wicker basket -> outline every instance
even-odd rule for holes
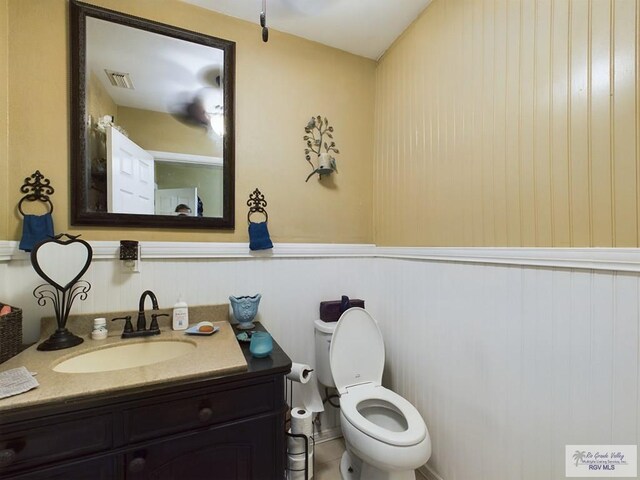
[[[12,306],[12,312],[0,317],[0,363],[4,362],[17,354],[21,351],[22,343],[22,310]],[[1,308],[6,305],[0,302],[0,308]]]

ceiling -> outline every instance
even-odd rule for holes
[[[267,0],[267,26],[271,29],[289,33],[361,56],[378,60],[394,41],[417,17],[432,0]],[[256,23],[256,36],[260,37],[259,17],[262,7],[262,0],[182,0],[188,3],[224,14]]]

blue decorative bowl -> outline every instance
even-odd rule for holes
[[[238,324],[238,329],[250,329],[254,328],[253,320],[257,314],[259,304],[261,298],[261,294],[257,294],[253,296],[242,296],[238,297],[230,296],[229,298],[232,308],[234,317]]]

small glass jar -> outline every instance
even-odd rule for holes
[[[102,340],[107,338],[108,333],[106,325],[106,318],[100,317],[94,319],[93,324],[93,330],[91,333],[91,338],[95,340]]]
[[[273,343],[272,338],[270,334],[266,332],[254,332],[251,336],[250,347],[250,351],[253,356],[257,358],[262,358],[266,357],[270,355],[273,349]]]

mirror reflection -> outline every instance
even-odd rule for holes
[[[90,124],[89,149],[91,172],[89,207],[92,211],[113,213],[213,217],[222,217],[223,197],[223,94],[224,58],[222,50],[90,17],[87,21],[86,67],[88,120]]]
[[[70,0],[71,94],[71,225],[86,225],[179,228],[234,228],[234,114],[235,42]]]

